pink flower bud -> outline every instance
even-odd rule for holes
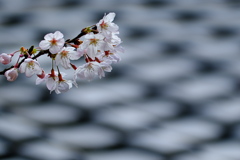
[[[9,54],[3,53],[1,54],[0,55],[0,63],[4,64],[5,65],[10,63],[12,58],[13,57]]]
[[[8,70],[7,70],[4,75],[5,75],[8,81],[15,81],[18,76],[18,72],[17,68],[12,68]]]

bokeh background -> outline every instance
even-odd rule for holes
[[[80,81],[79,88],[73,88],[69,92],[59,95],[49,93],[44,84],[36,87],[35,82],[36,77],[28,78],[21,74],[15,82],[7,82],[4,76],[0,76],[0,160],[7,160],[240,160],[240,94],[239,90],[240,70],[240,0],[234,0],[100,0],[0,0],[0,52],[10,53],[17,50],[22,46],[27,48],[34,44],[36,47],[45,34],[59,30],[64,34],[66,39],[75,37],[82,28],[96,24],[107,12],[115,12],[117,16],[114,22],[120,26],[120,34],[125,50],[121,62],[113,65],[113,71],[101,80],[97,79],[91,82]],[[38,59],[45,68],[50,68],[49,59],[44,57]],[[0,70],[4,69],[5,66],[1,65]]]

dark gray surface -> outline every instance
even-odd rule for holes
[[[0,95],[0,159],[5,160],[169,160],[240,160],[240,95],[239,89],[240,69],[240,34],[240,2],[235,0],[104,0],[100,1],[94,0],[83,1],[77,0],[43,0],[39,1],[27,0],[0,0],[0,52],[10,53],[18,49],[22,46],[27,47],[38,44],[45,34],[58,30],[64,33],[65,38],[71,38],[77,35],[82,28],[97,23],[105,13],[112,11],[117,13],[115,21],[119,26],[125,52],[120,63],[114,64],[113,71],[101,80],[97,79],[91,82],[80,82],[79,87],[61,95],[51,94],[44,85],[35,86],[35,77],[27,78],[22,74],[15,82],[8,82],[1,76]],[[42,56],[39,60],[46,69],[50,66],[49,60]]]

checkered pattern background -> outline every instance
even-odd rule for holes
[[[65,38],[72,38],[78,34],[82,28],[95,24],[103,17],[104,13],[113,12],[117,14],[115,22],[120,28],[120,34],[125,50],[120,63],[114,64],[112,72],[107,74],[105,78],[87,82],[83,81],[79,83],[79,88],[73,88],[68,92],[60,95],[50,94],[44,85],[36,86],[34,77],[30,78],[20,75],[16,82],[7,82],[3,75],[0,80],[0,160],[7,160],[240,160],[240,46],[240,0],[112,0],[40,0],[0,0],[0,52],[10,53],[22,46],[27,47],[38,44],[45,34],[58,30],[65,34]],[[42,66],[50,67],[48,59],[38,58]],[[5,66],[1,65],[0,70],[4,69]]]

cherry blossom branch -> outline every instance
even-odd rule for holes
[[[106,15],[95,25],[82,29],[78,35],[72,39],[64,40],[64,35],[59,31],[45,35],[43,40],[39,43],[39,47],[31,46],[28,50],[21,46],[21,49],[10,54],[4,53],[0,54],[0,63],[5,65],[10,63],[12,61],[12,57],[17,55],[19,53],[17,62],[13,65],[1,71],[0,70],[0,75],[4,75],[8,81],[15,81],[17,78],[19,73],[25,73],[26,77],[32,77],[33,75],[37,75],[36,84],[39,84],[44,81],[51,94],[54,90],[57,94],[68,91],[74,84],[77,88],[77,79],[87,80],[90,81],[97,77],[101,78],[105,76],[105,72],[111,72],[112,68],[110,64],[120,61],[121,57],[117,54],[125,51],[120,45],[122,42],[118,35],[119,34],[118,27],[113,21],[115,17],[115,13],[110,13]],[[37,59],[46,54],[51,59],[52,67],[48,74],[42,69]],[[64,79],[65,73],[60,71],[60,66],[65,69],[72,69],[74,72],[72,81]],[[76,67],[71,61],[81,59],[79,58],[84,58],[86,63]]]
[[[65,42],[65,44],[68,44],[73,43],[79,45],[79,41],[78,41],[81,37],[85,35],[89,32],[99,33],[98,32],[96,29],[96,25],[94,25],[94,28],[93,26],[91,30],[90,27],[82,29],[82,30],[75,38],[71,39],[67,39]],[[38,54],[31,58],[34,59],[35,59],[45,54],[52,54],[48,51],[50,50],[41,50]],[[6,71],[14,67],[15,66],[10,66],[12,67],[7,68],[2,71],[0,71],[0,75],[4,75]],[[31,53],[33,49],[33,46],[31,46],[28,52]],[[19,66],[21,65],[26,58],[22,60],[19,64]]]
[[[92,33],[97,34],[98,33],[97,26],[96,25],[92,25],[94,26],[87,27],[81,30],[81,31],[75,38],[66,40],[66,43],[70,43],[79,44],[79,41],[78,40],[83,36],[91,32],[94,32]]]
[[[47,50],[41,50],[40,52],[33,57],[32,58],[32,59],[36,59],[41,56],[45,54],[47,54],[51,53]],[[0,75],[4,75],[6,71],[14,67],[15,66],[10,66],[10,67],[5,69],[2,71],[0,71]],[[19,66],[24,62],[27,57],[25,55],[25,58],[21,60],[22,61],[18,63],[18,67]],[[29,53],[31,53],[31,48],[29,49]],[[34,46],[30,46],[32,47]]]
[[[15,66],[10,66],[10,67],[5,69],[2,71],[0,71],[0,75],[4,75],[4,73],[8,70],[9,70]]]

